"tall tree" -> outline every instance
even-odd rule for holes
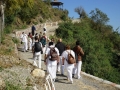
[[[107,15],[97,8],[94,10],[93,10],[90,12],[91,16],[90,16],[93,21],[97,23],[102,24],[102,25],[107,24],[108,20],[109,22],[109,17],[108,19]]]
[[[81,6],[76,8],[75,7],[75,12],[77,12],[80,18],[85,18],[87,16],[85,11]]]

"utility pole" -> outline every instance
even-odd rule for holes
[[[2,35],[4,27],[4,8],[5,4],[4,6],[2,1],[0,1],[0,44],[1,46],[2,36]]]
[[[1,45],[2,33],[2,28],[1,19],[1,15],[0,18],[0,45]]]

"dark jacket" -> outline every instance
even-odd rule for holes
[[[58,48],[60,55],[61,57],[61,55],[65,49],[65,45],[61,42],[59,42],[54,46],[57,48]]]
[[[73,49],[73,50],[77,56],[77,60],[80,61],[82,60],[82,55],[83,57],[84,53],[82,49],[79,45],[76,45]]]

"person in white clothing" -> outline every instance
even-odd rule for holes
[[[24,32],[22,32],[22,35],[21,33],[20,37],[22,43],[22,40]]]
[[[23,44],[23,51],[25,52],[26,51],[27,53],[28,47],[28,41],[27,37],[28,39],[27,35],[27,33],[26,35],[23,31],[21,37]]]
[[[59,58],[59,50],[55,47],[53,46],[53,42],[49,42],[49,46],[46,51],[45,54],[45,61],[44,61],[47,67],[47,71],[51,76],[53,80],[54,82],[56,78],[56,74],[57,64],[59,61],[58,62]],[[50,52],[51,48],[54,48],[57,53],[57,58],[55,60],[51,59],[51,53]]]
[[[42,44],[37,40],[39,39],[37,35],[35,38],[35,42],[33,44],[32,50],[34,54],[34,60],[33,65],[38,66],[36,67],[41,68],[41,54],[43,53],[42,48]],[[36,59],[37,60],[38,57],[38,65],[37,63]]]
[[[66,45],[66,49],[62,54],[63,59],[63,63],[65,66],[67,70],[67,77],[69,81],[68,83],[72,84],[73,83],[72,74],[74,66],[75,63],[71,64],[68,64],[68,53],[71,53],[73,57],[74,58],[75,58],[75,54],[73,50],[71,50],[69,45]]]
[[[32,50],[32,39],[30,35],[28,35],[28,49],[31,50]]]

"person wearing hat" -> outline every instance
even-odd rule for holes
[[[77,79],[80,79],[81,76],[80,75],[82,63],[82,57],[84,54],[83,50],[80,46],[80,41],[78,40],[76,41],[76,45],[73,49],[73,50],[75,53],[76,64],[73,70],[73,78],[75,74],[77,77]]]
[[[51,76],[53,80],[54,82],[56,78],[56,74],[57,64],[59,61],[58,62],[59,58],[59,51],[53,44],[53,42],[49,42],[49,48],[48,46],[45,53],[45,57],[44,61],[47,67],[47,71]],[[51,54],[51,49],[54,49],[56,51],[57,55],[58,58],[54,60],[50,57],[52,57]]]

